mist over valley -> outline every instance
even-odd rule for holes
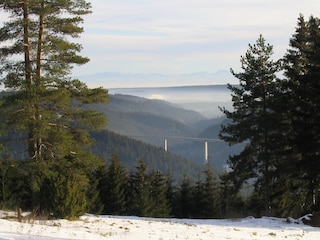
[[[231,97],[226,85],[209,85],[205,86],[158,87],[148,88],[117,88],[109,90],[110,100],[108,104],[90,104],[85,107],[104,112],[108,120],[106,130],[118,135],[140,143],[149,145],[161,150],[164,155],[168,153],[178,155],[198,166],[193,168],[198,169],[204,166],[205,160],[205,142],[208,142],[208,160],[215,168],[218,173],[225,169],[227,160],[230,155],[239,151],[243,146],[235,146],[231,147],[226,143],[220,140],[218,136],[220,130],[221,124],[227,121],[218,107],[231,107]],[[140,155],[136,149],[128,150],[131,153],[121,158],[126,162],[152,159],[157,157],[154,155]],[[115,152],[119,154],[124,154],[123,145],[129,145],[123,142],[118,147],[110,143],[99,146],[108,150],[108,154]],[[167,140],[167,151],[165,153],[164,144]],[[171,171],[182,171],[176,167]],[[159,155],[156,161],[162,161]],[[190,163],[184,162],[189,165]]]
[[[198,112],[207,118],[215,118],[223,115],[217,106],[229,108],[232,106],[230,90],[227,89],[227,85],[225,84],[223,85],[212,85],[190,86],[164,87],[156,87],[134,88],[113,88],[109,89],[109,93],[113,95],[116,94],[128,95],[140,97],[148,99],[161,100],[175,104],[185,109],[192,110]]]

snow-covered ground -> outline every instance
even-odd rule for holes
[[[257,239],[274,239],[299,240],[301,239],[316,240],[320,239],[320,228],[311,227],[303,224],[287,223],[285,219],[262,217],[264,218],[257,218],[249,217],[241,219],[215,220],[173,219],[157,219],[133,217],[125,217],[103,216],[84,215],[78,221],[56,220],[41,220],[31,221],[25,218],[24,223],[20,223],[15,220],[5,219],[9,213],[0,211],[0,240],[31,240],[49,240],[58,239],[62,240],[71,239],[89,239],[98,240],[102,239],[119,240],[167,240],[171,239],[192,240],[235,239],[240,240]]]

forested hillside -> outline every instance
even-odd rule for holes
[[[113,154],[117,155],[122,165],[132,172],[141,160],[147,164],[149,171],[154,170],[170,174],[175,181],[181,180],[185,175],[192,179],[196,179],[198,174],[204,169],[204,163],[198,163],[169,152],[165,152],[163,148],[153,146],[137,140],[116,134],[107,130],[99,132],[95,132],[91,134],[95,142],[90,149],[95,155],[100,156],[108,164],[112,155]]]
[[[220,126],[226,117],[221,117],[214,119],[208,119],[195,111],[184,109],[180,106],[161,100],[147,99],[139,97],[127,95],[110,95],[110,103],[106,104],[93,104],[85,105],[85,109],[92,109],[103,112],[108,119],[107,129],[118,134],[132,138],[154,146],[163,148],[165,139],[167,139],[169,152],[179,155],[198,164],[205,164],[204,147],[205,139],[213,139],[213,141],[209,141],[208,147],[210,158],[209,160],[216,169],[216,173],[222,171],[230,154],[236,153],[241,149],[241,145],[230,148],[227,143],[219,140],[218,134],[220,130]],[[193,87],[188,87],[188,92],[192,92],[192,88],[196,91],[199,87],[195,86]],[[170,91],[178,90],[180,88],[170,88]],[[193,140],[193,138],[201,138],[197,140]]]
[[[94,139],[94,143],[90,148],[94,154],[108,162],[112,153],[117,154],[122,164],[130,170],[134,168],[140,159],[144,161],[148,164],[150,169],[160,170],[162,172],[170,172],[175,180],[179,180],[185,175],[195,180],[200,170],[204,165],[204,141],[197,141],[182,139],[178,137],[193,137],[218,139],[218,133],[222,118],[208,120],[195,111],[186,110],[176,105],[163,101],[146,99],[133,96],[123,95],[110,95],[110,103],[89,104],[81,105],[83,109],[101,111],[108,119],[107,128],[101,132],[92,132],[91,135]],[[232,151],[225,142],[220,141],[209,143],[210,162],[216,169],[215,173],[221,172],[229,155]],[[15,159],[25,159],[27,154],[25,151],[26,146],[23,140],[23,134],[12,132],[12,136],[2,137],[3,141],[8,141],[8,147],[11,151],[10,156]],[[164,152],[164,140],[166,137],[168,141],[168,152]],[[214,124],[209,127],[199,134],[200,131],[210,124]],[[7,92],[2,92],[0,96],[11,95]],[[215,132],[210,130],[215,128]]]
[[[194,125],[205,119],[202,115],[195,111],[187,110],[168,102],[160,100],[154,100],[126,95],[110,95],[110,102],[107,104],[91,104],[84,106],[87,109],[93,109],[100,112],[103,112],[108,119],[107,129],[119,134],[132,137],[157,146],[163,146],[163,137],[168,136],[197,136],[197,130]]]
[[[208,144],[208,150],[209,158],[208,160],[214,169],[216,174],[220,174],[228,169],[227,161],[229,157],[240,152],[243,148],[245,144],[239,144],[231,146],[227,143],[219,139],[219,134],[221,129],[221,125],[230,122],[225,118],[221,123],[222,117],[216,122],[213,120],[210,120],[213,124],[208,127],[197,135],[197,140],[190,140],[176,145],[170,150],[173,152],[182,156],[187,157],[198,163],[204,162],[205,156],[205,142],[209,143]]]

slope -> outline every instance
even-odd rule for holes
[[[204,121],[206,118],[196,111],[186,110],[178,106],[165,101],[148,99],[132,96],[115,94],[117,95],[110,95],[110,102],[107,104],[91,104],[83,106],[88,109],[93,109],[104,113],[108,119],[107,129],[116,133],[136,138],[136,139],[158,146],[162,146],[164,137],[167,136],[196,136],[198,132],[194,126],[201,121]]]
[[[305,225],[298,219],[291,223],[282,218],[267,217],[257,218],[250,217],[235,219],[166,219],[144,218],[129,216],[94,216],[88,214],[80,217],[78,221],[68,221],[60,219],[56,220],[37,220],[30,223],[20,223],[12,220],[4,219],[0,219],[0,233],[1,239],[12,239],[21,240],[25,239],[34,240],[45,240],[58,239],[62,240],[71,239],[75,239],[79,240],[86,239],[105,240],[103,239],[116,240],[122,239],[133,240],[137,239],[142,240],[177,239],[193,239],[212,240],[216,239],[223,240],[235,240],[244,239],[267,240],[281,239],[292,240],[315,240],[319,239],[320,233],[320,229]],[[1,216],[8,213],[0,211],[0,217],[5,218]]]
[[[170,173],[174,180],[181,180],[184,175],[196,180],[197,174],[203,170],[203,165],[174,154],[165,151],[161,148],[150,145],[134,139],[111,132],[105,129],[104,131],[92,133],[92,136],[96,143],[89,148],[96,155],[108,162],[112,153],[116,154],[119,158],[120,162],[130,171],[134,170],[140,160],[143,160],[148,166],[148,170],[158,170],[165,174]]]
[[[233,146],[229,146],[226,142],[220,140],[218,135],[219,135],[221,124],[226,124],[226,119],[219,123],[215,123],[207,128],[196,137],[202,140],[197,140],[187,143],[181,144],[176,146],[171,150],[175,153],[193,160],[194,161],[200,163],[204,162],[205,156],[204,157],[205,151],[204,143],[207,141],[208,143],[208,150],[209,158],[208,160],[217,172],[225,171],[227,167],[227,163],[229,156],[237,153],[243,149],[243,144],[238,144]]]

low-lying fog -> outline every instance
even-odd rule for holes
[[[226,85],[210,85],[206,86],[192,86],[170,87],[163,87],[141,88],[113,88],[109,90],[109,94],[118,94],[131,95],[151,99],[157,99],[167,101],[182,106],[183,108],[193,110],[199,112],[208,118],[212,118],[217,117],[222,115],[221,111],[218,108],[218,106],[225,107],[229,109],[232,106],[230,90],[228,90]]]

